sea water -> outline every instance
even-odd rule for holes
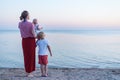
[[[50,43],[53,55],[51,58],[49,55],[49,62],[48,66],[50,67],[57,68],[120,68],[120,30],[44,30],[45,34],[46,34],[46,38],[49,42]],[[20,32],[17,30],[0,30],[0,67],[18,68],[22,68],[24,67],[23,58],[23,54],[22,49]],[[37,52],[38,48],[36,48],[36,64],[38,68],[39,66],[38,61],[38,57]]]

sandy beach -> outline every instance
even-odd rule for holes
[[[0,68],[0,80],[120,80],[120,69],[105,69],[89,68],[91,69],[85,68],[78,68],[80,69],[76,68],[75,69],[73,68],[50,68],[48,72],[48,77],[40,77],[40,69],[37,68],[35,72],[33,72],[34,76],[35,77],[30,78],[25,76],[25,74],[24,69],[16,68]]]

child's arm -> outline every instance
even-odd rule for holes
[[[36,42],[36,48],[37,46],[38,39]]]
[[[49,45],[47,46],[50,53],[50,56],[52,56],[52,54],[50,46]]]

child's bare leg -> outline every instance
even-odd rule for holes
[[[45,75],[46,76],[48,76],[48,66],[46,65],[44,65]]]
[[[41,70],[42,76],[44,75],[44,65],[41,64],[40,66]]]

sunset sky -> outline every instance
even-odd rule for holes
[[[82,27],[86,26],[89,27],[120,27],[120,0],[0,0],[0,27],[5,26],[17,26],[18,22],[20,21],[19,18],[20,15],[23,10],[25,10],[29,11],[30,15],[30,20],[31,22],[33,18],[37,18],[39,20],[39,24],[47,26],[63,26],[67,27],[71,26]]]

